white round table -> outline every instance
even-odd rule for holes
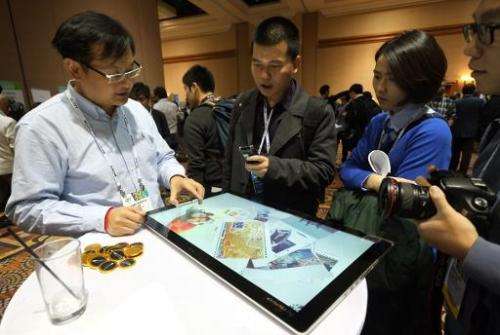
[[[176,334],[287,334],[287,330],[222,282],[210,274],[157,236],[144,229],[135,235],[117,238],[98,233],[89,233],[80,238],[83,246],[94,242],[109,245],[124,241],[129,243],[140,241],[144,243],[144,252],[134,267],[125,270],[119,269],[107,274],[103,274],[91,269],[84,268],[85,285],[89,293],[89,297],[85,313],[79,318],[67,324],[56,326],[52,325],[47,316],[35,273],[29,276],[11,300],[0,324],[0,334],[12,335],[27,334],[134,334],[151,334],[155,333]],[[346,297],[313,331],[312,334],[360,334],[364,322],[367,303],[367,290],[366,281],[362,280]]]

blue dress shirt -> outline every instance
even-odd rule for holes
[[[79,94],[69,83],[67,89],[81,110],[75,110],[69,102],[64,92],[53,97],[30,112],[18,122],[16,130],[14,168],[12,183],[12,193],[6,208],[6,213],[10,219],[26,231],[34,231],[45,234],[79,234],[90,231],[104,231],[104,216],[110,207],[123,205],[110,167],[111,163],[126,193],[138,190],[137,180],[140,175],[149,193],[154,209],[163,206],[159,188],[160,184],[169,187],[170,178],[176,175],[185,175],[185,169],[175,160],[174,152],[161,137],[150,114],[139,102],[129,99],[126,104],[118,108],[112,117],[95,104]],[[109,162],[105,159],[96,142],[83,121],[83,113],[91,126],[101,147],[106,151]],[[135,168],[133,149],[133,144],[138,157],[139,169]],[[130,125],[133,142],[124,122],[123,112]]]

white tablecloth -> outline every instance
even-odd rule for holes
[[[254,334],[286,334],[287,330],[270,317],[174,248],[147,230],[143,230],[133,236],[114,238],[100,233],[88,233],[81,238],[82,245],[97,243],[108,245],[124,241],[130,243],[140,241],[144,243],[144,252],[134,267],[124,270],[118,269],[106,275],[84,267],[85,284],[90,296],[85,313],[78,319],[65,325],[53,326],[48,319],[35,273],[30,276],[16,293],[7,308],[0,326],[0,334],[10,335],[27,334],[122,334],[229,334],[233,335]],[[352,291],[314,330],[312,334],[359,334],[364,323],[367,301],[367,290],[366,283],[363,279]]]

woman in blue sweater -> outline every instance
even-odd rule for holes
[[[419,176],[425,176],[429,165],[434,165],[441,169],[448,169],[451,157],[451,132],[445,120],[441,118],[426,105],[438,91],[446,71],[447,63],[444,53],[433,37],[421,31],[414,30],[406,32],[383,45],[376,53],[373,86],[378,100],[384,112],[374,117],[367,127],[363,136],[346,162],[342,165],[340,173],[345,186],[350,189],[378,191],[383,177],[373,172],[368,162],[368,156],[371,151],[378,149],[387,153],[390,159],[392,176],[413,180]],[[433,325],[429,318],[431,311],[428,300],[432,279],[432,254],[429,248],[419,242],[416,227],[413,222],[391,218],[384,221],[376,233],[395,242],[395,248],[383,259],[383,263],[368,276],[369,299],[363,334],[376,335],[406,334],[411,335],[431,333]]]
[[[346,188],[378,191],[383,177],[371,171],[368,161],[368,153],[377,149],[385,151],[390,159],[392,176],[413,180],[419,176],[426,176],[428,165],[434,165],[440,169],[448,169],[451,157],[451,133],[447,123],[426,105],[438,91],[447,69],[446,57],[434,38],[421,31],[414,30],[406,32],[383,45],[377,52],[375,57],[376,63],[373,80],[373,87],[380,105],[385,112],[374,117],[366,128],[364,135],[348,159],[342,166],[340,172],[341,178]]]

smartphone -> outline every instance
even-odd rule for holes
[[[252,161],[247,159],[251,156],[253,156],[258,154],[256,149],[255,149],[253,145],[249,145],[247,146],[240,146],[239,148],[240,152],[245,160],[247,164],[256,164],[260,163],[257,161]]]

